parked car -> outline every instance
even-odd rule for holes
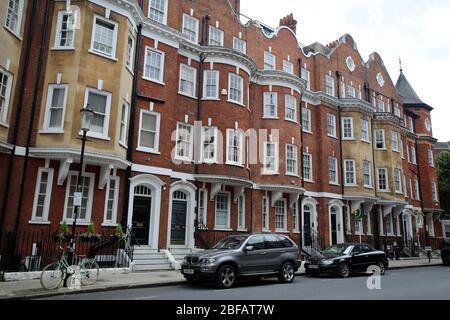
[[[380,274],[383,275],[388,267],[388,260],[385,252],[376,250],[367,244],[341,244],[330,246],[317,256],[309,257],[305,263],[305,271],[307,275],[317,276],[321,274],[336,274],[346,279],[351,273],[360,272],[366,272],[369,266],[378,266],[380,270]]]
[[[237,280],[246,278],[277,277],[282,283],[289,283],[293,281],[296,273],[302,263],[299,259],[299,250],[296,244],[288,237],[276,234],[256,234],[254,235],[240,235],[230,236],[220,241],[210,250],[205,251],[199,254],[191,254],[186,256],[181,266],[181,272],[189,283],[215,282],[218,287],[227,289],[233,287]]]
[[[450,266],[450,240],[446,240],[448,239],[444,240],[443,247],[441,250],[441,257],[444,265],[449,266]]]

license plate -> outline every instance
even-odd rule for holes
[[[310,265],[309,268],[312,269],[319,269],[319,266],[317,265]]]
[[[192,269],[184,269],[184,274],[194,274],[194,270]]]

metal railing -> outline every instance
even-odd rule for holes
[[[65,246],[69,245],[70,237],[65,238],[55,237],[56,232],[46,231],[40,231],[36,232],[11,232],[0,234],[0,271],[5,272],[19,272],[40,271],[49,263],[55,260],[58,254],[58,246]],[[88,256],[96,259],[100,267],[128,267],[130,259],[129,255],[132,254],[132,248],[126,248],[125,241],[116,238],[113,233],[102,233],[99,238],[82,238],[79,233],[75,235],[75,254],[79,256]]]

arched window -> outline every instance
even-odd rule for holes
[[[137,196],[147,197],[151,197],[152,195],[151,189],[144,185],[139,185],[135,187],[134,191],[134,195]]]
[[[173,192],[173,199],[175,200],[179,200],[186,201],[187,199],[187,194],[182,191],[181,191],[178,190]]]

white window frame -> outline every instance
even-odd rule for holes
[[[430,149],[428,149],[428,163],[430,167],[435,167],[434,156],[433,151],[430,147]]]
[[[120,177],[116,176],[114,176],[109,178],[107,183],[105,197],[104,216],[102,226],[116,226],[117,224],[117,213],[119,196],[120,182]],[[111,181],[115,181],[115,186],[113,202],[112,209],[111,218],[109,221],[107,218],[108,205],[111,185]]]
[[[419,185],[418,180],[416,177],[414,180],[414,184],[416,195],[416,200],[420,200],[419,201],[421,200],[420,195]]]
[[[388,169],[386,168],[377,168],[377,190],[380,192],[389,192],[389,182]],[[380,173],[383,172],[385,173],[386,188],[384,189],[380,188]]]
[[[238,129],[237,130],[233,129],[227,129],[226,132],[227,138],[226,143],[226,156],[227,154],[226,163],[227,165],[242,166],[244,165],[243,159],[244,145],[243,146],[244,139],[242,130]],[[233,146],[237,148],[237,151],[238,161],[235,161],[229,157],[231,156],[230,149],[230,134],[233,134],[233,138],[237,137],[239,142],[239,146]]]
[[[246,41],[236,37],[233,37],[233,49],[243,54],[246,54]]]
[[[435,231],[434,224],[433,215],[429,215],[431,216],[426,216],[426,224],[429,236],[431,237],[435,237]]]
[[[383,99],[384,98],[380,98],[378,101],[378,112],[382,113],[386,112],[386,105]]]
[[[393,150],[395,152],[400,152],[399,147],[399,141],[398,136],[399,136],[398,132],[394,131],[391,131],[392,151]]]
[[[276,201],[274,205],[275,211],[275,232],[286,232],[288,228],[287,225],[287,200],[285,199],[281,199],[277,201]],[[281,203],[283,204],[283,212],[284,210],[283,219],[283,228],[277,228],[277,204],[278,204]]]
[[[336,121],[336,117],[334,114],[328,113],[327,114],[327,134],[328,136],[333,138],[337,138]],[[331,132],[330,130],[331,127]]]
[[[442,220],[442,232],[443,238],[448,239],[450,239],[450,236],[447,237],[446,227],[450,227],[450,220]]]
[[[303,153],[303,167],[302,176],[304,181],[308,182],[312,182],[314,181],[313,170],[313,158],[312,154],[307,153]],[[310,159],[309,160],[310,164],[309,169],[306,165],[305,167],[305,157]],[[306,172],[310,173],[309,174],[309,177],[304,177],[306,176]]]
[[[311,109],[308,109],[304,107],[302,107],[302,131],[308,133],[312,133],[312,128]]]
[[[80,210],[78,211],[77,224],[83,225],[87,225],[91,222],[92,212],[92,207],[94,195],[95,174],[91,172],[84,172],[82,177],[87,177],[90,179],[89,183],[88,200],[86,210],[86,215],[85,219],[80,219]],[[64,207],[63,221],[65,220],[67,224],[72,224],[74,219],[72,218],[68,218],[67,215],[69,197],[71,180],[72,178],[77,179],[78,177],[78,173],[74,171],[69,171],[66,181],[67,181],[66,186],[65,202]]]
[[[408,188],[406,180],[406,176],[407,175],[403,174],[403,180],[404,190],[405,198],[408,198]]]
[[[290,121],[297,123],[297,117],[298,119],[297,112],[298,108],[297,107],[297,99],[292,95],[286,94],[285,97],[285,120]],[[289,117],[288,116],[289,112],[293,114],[293,118]],[[293,104],[290,103],[293,102]]]
[[[72,16],[72,19],[74,19],[73,16],[74,16],[74,12],[64,10],[58,12],[57,24],[55,38],[54,48],[52,49],[63,50],[68,50],[75,49],[74,46],[75,43],[76,29],[73,24],[68,23],[68,29],[64,31],[71,31],[72,33],[72,41],[71,45],[61,46],[61,34],[63,30],[62,29],[63,16],[65,15]]]
[[[198,224],[201,226],[207,226],[207,219],[208,199],[208,193],[207,189],[199,189],[199,197],[198,201],[199,207],[199,216],[197,217],[198,221]],[[200,215],[200,211],[203,210],[203,220],[201,220]],[[201,201],[201,194],[203,194],[203,201]]]
[[[231,205],[231,197],[230,192],[228,192],[222,191],[218,193],[215,198],[215,223],[215,230],[229,230],[230,228]],[[227,199],[227,225],[217,225],[217,196],[219,195],[226,195]]]
[[[120,117],[119,138],[119,144],[124,145],[122,146],[127,147],[128,130],[129,120],[129,113],[130,107],[128,103],[129,102],[123,101],[121,111]],[[122,115],[123,116],[125,117],[123,119]]]
[[[277,142],[265,142],[263,148],[264,157],[263,168],[263,174],[266,175],[275,175],[279,173],[279,147]],[[274,145],[274,152],[275,154],[270,157],[274,158],[274,166],[273,170],[269,170],[266,168],[267,160],[267,154],[268,146],[270,145]]]
[[[356,93],[356,88],[351,85],[347,85],[347,96],[350,98],[355,98],[355,99],[357,98]]]
[[[343,117],[342,120],[342,140],[354,140],[354,132],[353,117]],[[351,136],[347,136],[346,133],[345,128],[346,130],[346,121],[350,121]]]
[[[104,113],[105,119],[103,128],[103,132],[101,133],[90,131],[87,132],[87,136],[94,138],[105,140],[110,140],[109,136],[108,135],[109,129],[109,125],[111,113],[111,109],[112,93],[105,91],[101,91],[93,88],[87,87],[85,93],[85,101],[84,103],[85,107],[88,103],[89,99],[89,94],[92,93],[99,95],[101,95],[106,96],[107,100],[106,98],[105,115]]]
[[[36,222],[41,223],[48,222],[49,212],[51,200],[52,192],[53,179],[54,169],[52,168],[47,168],[39,167],[37,174],[36,184],[33,204],[32,215],[30,223]],[[45,197],[43,210],[42,217],[36,217],[38,200],[40,193],[40,188],[42,175],[45,171],[48,176],[47,184],[45,192]]]
[[[209,28],[209,34],[208,45],[211,46],[223,46],[224,44],[224,31],[220,29],[210,25]],[[220,37],[220,39],[212,39],[212,36],[214,32],[218,32],[217,33]],[[212,44],[213,41],[219,43],[218,45],[216,44]]]
[[[213,163],[217,163],[218,151],[218,128],[216,127],[210,127],[204,126],[206,127],[202,127],[201,138],[202,136],[201,143],[201,148],[202,162],[211,164]],[[205,131],[209,129],[212,129],[214,133],[214,157],[212,158],[205,158]]]
[[[8,117],[10,101],[11,97],[12,82],[13,78],[11,74],[0,67],[0,73],[4,75],[2,76],[7,78],[7,81],[5,93],[5,97],[3,108],[0,114],[0,124],[6,126],[8,121]]]
[[[386,150],[386,145],[385,130],[383,129],[375,129],[375,149],[378,150]],[[378,133],[381,132],[382,134],[382,141],[378,140]],[[382,142],[383,144],[383,146],[382,147],[378,147],[378,142]]]
[[[241,106],[244,106],[244,79],[240,75],[233,73],[229,73],[228,80],[228,102],[237,104]],[[240,87],[241,88],[234,88],[235,90],[240,91],[241,95],[241,99],[240,100],[236,100],[231,97],[231,89],[232,78],[236,76],[236,82],[237,80]]]
[[[399,194],[403,194],[402,177],[402,171],[403,170],[394,168],[394,180],[395,192]],[[399,188],[396,187],[399,186]],[[397,184],[398,182],[398,186]]]
[[[306,88],[307,90],[311,90],[310,72],[310,71],[304,68],[301,68],[300,70],[301,75],[301,79],[305,80],[307,85]]]
[[[394,236],[394,230],[393,215],[391,211],[386,217],[386,228],[387,236]]]
[[[335,157],[328,157],[328,170],[329,184],[334,185],[338,185],[339,183],[339,179],[338,172],[339,174],[338,163],[338,159]],[[332,180],[331,177],[331,172],[334,172],[335,178],[335,180]],[[334,171],[331,165],[332,163],[334,167]]]
[[[400,145],[401,151],[400,149],[402,159],[405,159],[404,150],[404,145],[403,140],[400,135]]]
[[[438,198],[437,185],[435,181],[432,181],[432,198],[433,202],[437,203],[438,202]]]
[[[191,162],[193,159],[193,152],[194,132],[194,126],[184,122],[177,122],[176,130],[176,134],[175,149],[174,159],[182,161]],[[179,146],[180,144],[178,140],[180,128],[180,126],[183,127],[190,128],[190,132],[189,141],[184,141],[184,140],[181,142],[188,142],[189,144],[188,155],[186,156],[179,156],[178,154],[179,150]]]
[[[363,183],[365,188],[373,188],[372,168],[372,162],[365,160],[363,160]],[[366,182],[365,178],[368,174],[369,178],[369,184],[366,184]],[[365,171],[365,167],[366,168],[368,167],[368,172]],[[368,166],[366,166],[367,164]]]
[[[118,32],[119,24],[116,22],[106,18],[99,15],[94,15],[91,42],[91,46],[89,51],[93,53],[109,59],[117,60],[116,56],[117,50],[117,46]],[[97,24],[97,20],[101,20],[106,23],[114,26],[113,35],[112,51],[110,55],[94,48],[95,36],[95,32]]]
[[[293,144],[286,144],[285,155],[286,153],[286,175],[294,176],[298,177],[298,149],[297,145]],[[292,161],[294,164],[294,171],[289,171],[288,161]],[[288,155],[288,150],[291,146],[292,150],[292,153],[294,157],[293,158],[289,158]]]
[[[335,79],[330,75],[326,74],[325,77],[325,93],[334,97],[335,97]]]
[[[51,133],[64,133],[64,125],[65,115],[67,104],[68,89],[68,85],[62,85],[50,84],[48,87],[46,106],[44,118],[43,130],[40,132]],[[64,91],[63,103],[62,110],[63,108],[61,122],[58,127],[50,127],[51,111],[52,104],[53,100],[53,94],[55,89],[63,89]]]
[[[371,143],[370,128],[370,124],[368,120],[366,119],[361,118],[360,124],[361,126],[361,141],[369,143]]]
[[[343,208],[345,215],[346,220],[346,224],[345,229],[346,227],[346,233],[347,235],[351,235],[352,233],[351,213],[348,206],[343,206]]]
[[[264,51],[264,70],[276,70],[276,56],[270,52],[266,51]],[[273,65],[272,63],[273,61]]]
[[[264,113],[263,117],[269,119],[278,119],[278,94],[275,92],[264,92],[264,98],[263,96],[264,102]],[[268,113],[269,109],[270,108],[274,107],[274,113],[272,114]],[[272,104],[270,100],[273,96],[273,102]]]
[[[373,235],[372,232],[371,215],[370,211],[368,212],[363,216],[366,218],[367,234],[368,236],[372,236]]]
[[[24,5],[24,0],[16,0],[19,1],[18,7],[17,18],[17,20],[16,25],[14,29],[9,26],[8,23],[9,5],[9,4],[11,0],[9,0],[7,5],[6,6],[6,10],[5,25],[4,25],[6,29],[10,31],[16,36],[20,38],[22,22]]]
[[[294,64],[291,62],[287,60],[284,60],[283,58],[283,72],[288,73],[293,75],[294,73]]]
[[[158,21],[157,19],[153,19],[151,16],[152,2],[152,0],[150,0],[148,6],[148,18],[154,21],[167,25],[168,6],[168,1],[170,0],[161,0],[165,2],[164,3],[163,17],[162,21]]]
[[[198,44],[199,28],[199,20],[196,18],[187,14],[183,13],[182,30],[182,32],[187,38],[188,36],[188,40],[195,43],[196,44]],[[186,29],[193,32],[195,32],[195,36],[193,37],[196,39],[191,39],[185,32],[186,27],[185,22],[190,19],[196,24],[195,30]]]
[[[133,65],[134,61],[135,41],[132,33],[129,33],[128,35],[126,47],[126,61],[125,59],[126,66],[129,70],[132,74],[133,72],[134,67]],[[130,48],[130,44],[129,40],[131,40],[131,46]]]
[[[380,236],[384,236],[384,230],[383,211],[381,207],[379,207],[378,210],[378,223]]]
[[[161,115],[162,114],[143,109],[141,109],[140,112],[139,128],[138,139],[138,144],[137,151],[148,152],[148,153],[159,154],[160,126],[160,121]],[[143,115],[146,114],[156,116],[155,140],[154,147],[152,148],[141,146],[141,139],[142,123]]]
[[[417,165],[416,149],[414,146],[411,146],[411,160],[413,164]]]
[[[357,186],[356,167],[356,161],[351,159],[344,159],[344,178],[345,186]],[[347,173],[352,173],[353,175],[353,181],[349,181],[347,178]],[[348,171],[347,168],[347,163],[351,163],[353,165],[351,166],[353,170],[352,171]]]
[[[262,228],[264,232],[266,232],[270,231],[270,213],[269,198],[268,196],[264,196],[262,199]]]
[[[300,219],[299,204],[297,200],[292,206],[292,214],[293,232],[296,233],[300,233]]]
[[[237,208],[237,231],[247,231],[246,222],[246,216],[245,212],[246,200],[245,194],[243,194],[238,197]],[[240,208],[242,205],[242,211],[241,208]],[[242,221],[242,225],[241,223]]]
[[[145,53],[143,70],[143,74],[142,79],[160,84],[165,85],[164,80],[165,55],[165,53],[164,52],[148,46],[146,46],[145,49]],[[160,61],[159,70],[160,68],[159,78],[153,78],[149,76],[147,76],[147,66],[149,66],[149,52],[152,52],[156,54],[160,55]],[[195,94],[195,81],[194,83],[194,96]],[[150,67],[156,67],[152,65],[151,65]],[[181,70],[180,72],[180,78],[181,76]]]
[[[196,88],[197,84],[196,82],[197,74],[196,69],[192,67],[185,64],[180,64],[179,81],[179,86],[178,93],[185,96],[192,98],[196,98]],[[188,82],[188,79],[184,79],[182,78],[183,70],[185,70],[187,76],[190,72],[193,76],[192,77],[192,95],[188,92],[182,91],[182,80]]]
[[[205,100],[220,100],[219,97],[220,75],[219,71],[215,70],[205,70],[204,72],[203,91],[203,95],[202,99]],[[208,89],[207,91],[208,85],[208,74],[212,74],[215,82],[214,87],[215,85],[215,90],[214,95],[210,96],[206,94],[208,94]]]

